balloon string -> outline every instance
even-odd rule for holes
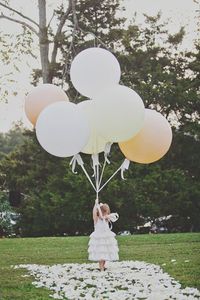
[[[94,175],[95,180],[96,192],[96,197],[98,200],[99,186],[99,164],[100,166],[99,161],[99,154],[93,154],[91,155],[92,159],[92,164]]]
[[[102,170],[100,175],[99,170],[99,162],[98,155],[92,155],[93,162],[93,166],[95,181],[95,186],[93,183],[86,169],[85,169],[83,161],[80,155],[78,154],[71,159],[70,165],[72,165],[72,170],[75,174],[75,168],[76,162],[80,165],[86,176],[96,193],[96,199],[98,200],[99,193],[108,183],[121,169],[121,176],[123,180],[124,178],[123,174],[125,170],[128,170],[130,162],[128,159],[125,159],[121,165],[105,183],[100,187],[107,161],[106,157],[104,158],[104,162]]]
[[[102,180],[104,172],[106,165],[107,161],[105,157],[104,162],[101,174],[99,182],[99,187],[100,187]]]
[[[98,164],[94,167],[96,167],[96,179],[95,177],[96,183],[96,195],[98,200],[99,188],[99,164]]]
[[[103,189],[114,176],[121,170],[121,165],[113,174],[104,184],[100,187],[99,192]]]
[[[99,165],[97,165],[96,168],[96,190],[98,191],[99,177]]]
[[[100,177],[98,187],[98,193],[99,191],[99,190],[102,180],[105,168],[107,163],[110,164],[110,160],[109,162],[108,158],[111,148],[112,144],[113,143],[109,142],[105,145],[104,154],[104,162]]]
[[[126,170],[124,169],[128,170],[129,165],[130,161],[126,159],[125,159],[121,165],[113,174],[99,189],[98,192],[100,192],[108,183],[120,170],[123,172]],[[123,179],[124,179],[123,175],[122,178]]]
[[[97,192],[97,191],[91,179],[84,166],[82,164],[81,167],[85,174],[92,186],[95,191]]]

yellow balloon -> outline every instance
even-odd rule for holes
[[[106,139],[99,135],[99,134],[96,127],[96,120],[94,112],[95,105],[94,101],[90,100],[87,100],[80,102],[78,105],[79,108],[83,110],[89,122],[90,128],[90,135],[89,140],[85,147],[80,151],[87,154],[96,154],[104,151],[105,149],[105,145],[106,145],[108,141]]]
[[[67,96],[63,90],[59,87],[55,85],[51,84],[42,84],[38,86],[33,88],[32,90],[27,96],[25,100],[25,112],[27,117],[32,124],[35,125],[38,117],[40,113],[44,108],[53,103],[61,101],[69,101],[68,97]]]
[[[143,125],[144,119],[144,110],[145,112],[144,104],[142,100],[138,94],[133,90],[125,86],[119,85],[113,85],[108,88],[104,89],[93,98],[93,100],[95,103],[95,111],[94,111],[97,129],[100,134],[107,140],[111,142],[120,142],[125,141],[131,138],[139,132]]]
[[[127,141],[119,143],[120,148],[125,157],[132,161],[140,163],[151,163],[157,161],[165,155],[169,149],[172,141],[172,131],[170,126],[168,122],[165,117],[164,117],[159,113],[154,110],[145,109],[145,116],[144,125],[140,132],[135,136],[131,139]]]

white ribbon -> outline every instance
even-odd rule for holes
[[[70,166],[72,166],[72,172],[75,174],[77,174],[76,170],[75,172],[76,164],[77,163],[79,164],[77,165],[83,166],[84,163],[80,155],[81,154],[78,154],[74,155],[70,162]]]
[[[109,155],[111,150],[112,143],[111,142],[107,142],[109,143],[106,143],[104,151],[104,156],[105,160],[109,165],[110,163],[110,162],[108,158]]]
[[[99,154],[93,154],[91,155],[92,159],[92,164],[94,173],[93,176],[95,179],[96,192],[96,196],[98,199],[99,183],[99,164],[100,166],[99,159]]]
[[[112,144],[113,143],[109,142],[105,145],[104,154],[104,162],[100,177],[99,182],[99,187],[100,187],[102,180],[104,172],[106,165],[106,164],[110,164],[110,162],[108,158],[108,156],[109,156]]]
[[[112,214],[108,215],[108,218],[109,226],[110,229],[111,231],[113,226],[112,223],[117,221],[119,218],[119,217],[118,213],[110,213]]]
[[[112,213],[108,215],[109,220],[112,222],[116,222],[119,218],[119,217],[118,213]]]
[[[125,180],[124,176],[124,172],[129,169],[130,161],[127,159],[125,159],[121,166],[121,177],[124,181]]]
[[[98,198],[99,193],[116,174],[120,171],[121,171],[121,177],[124,181],[125,180],[124,176],[124,172],[129,169],[130,161],[127,159],[125,159],[121,166],[117,169],[111,177],[100,187],[101,182],[106,162],[109,161],[107,157],[109,154],[112,143],[107,143],[105,149],[104,156],[105,154],[105,159],[103,169],[100,178],[99,177],[99,164],[100,166],[99,159],[99,154],[92,154],[92,164],[94,172],[95,182],[95,187],[89,175],[84,167],[84,163],[80,155],[81,154],[78,154],[74,155],[70,162],[70,164],[72,167],[72,172],[76,174],[78,173],[75,171],[76,165],[77,162],[79,166],[80,165],[96,193],[96,197]]]
[[[76,174],[78,173],[75,170],[76,164],[77,162],[79,166],[80,165],[85,174],[89,181],[95,191],[96,191],[96,189],[89,175],[84,167],[84,163],[80,155],[81,154],[76,154],[76,156],[75,154],[70,162],[70,165],[72,165],[72,171],[75,175]]]
[[[121,170],[121,178],[125,180],[124,176],[123,175],[124,171],[127,170],[128,170],[130,162],[128,159],[125,159],[123,163],[121,165],[113,174],[99,189],[99,192],[103,189],[114,176]]]
[[[100,165],[99,160],[99,154],[92,154],[91,157],[92,157],[93,169],[94,171],[95,169],[95,167]]]

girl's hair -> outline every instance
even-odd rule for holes
[[[110,214],[110,208],[108,204],[104,203],[102,203],[104,204],[100,206],[101,211],[103,215],[106,214]],[[99,213],[98,214],[99,216]]]

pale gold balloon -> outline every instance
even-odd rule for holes
[[[93,98],[94,104],[95,102],[94,116],[96,123],[96,128],[100,135],[104,137],[107,141],[114,142],[120,142],[125,141],[131,138],[139,132],[143,126],[144,122],[144,110],[145,112],[144,104],[142,100],[138,94],[133,90],[125,86],[119,85],[113,85],[106,89],[102,89],[101,93],[99,93]]]
[[[44,108],[53,103],[61,101],[69,101],[69,100],[65,92],[59,87],[55,85],[51,84],[42,84],[38,86],[33,88],[32,90],[27,96],[25,100],[25,112],[28,118],[33,125],[35,125],[38,117],[40,113]]]
[[[145,109],[145,116],[144,125],[140,132],[130,140],[124,142],[120,142],[119,145],[120,148],[125,157],[132,161],[140,163],[151,163],[157,161],[165,155],[169,149],[172,141],[172,131],[170,126],[168,122],[165,117],[164,117],[159,113],[154,110]]]
[[[90,136],[88,142],[85,146],[81,151],[82,152],[88,154],[96,154],[104,151],[105,149],[105,145],[109,142],[101,136],[99,134],[96,127],[96,120],[94,112],[95,104],[96,103],[92,100],[86,100],[81,102],[77,105],[83,112],[84,112],[89,122],[90,128]]]

